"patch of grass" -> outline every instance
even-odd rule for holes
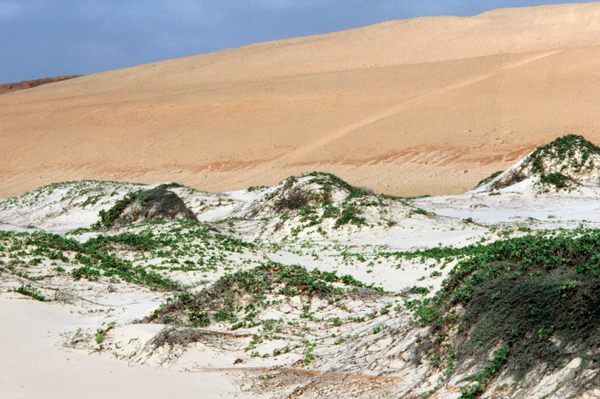
[[[340,209],[332,204],[328,203],[323,208],[322,218],[336,218],[338,217],[340,213]]]
[[[105,340],[109,331],[113,329],[116,325],[116,323],[114,322],[110,322],[105,328],[101,328],[97,329],[95,336],[95,341],[97,345],[101,345]]]
[[[318,172],[314,171],[307,174],[313,177],[312,182],[326,186],[330,186],[333,185],[346,190],[350,192],[348,199],[354,198],[370,194],[373,192],[368,189],[353,186],[339,177],[333,174],[325,172]]]
[[[544,185],[548,185],[553,186],[556,190],[560,190],[570,187],[571,179],[559,172],[553,172],[555,173],[543,174],[540,178],[540,183]]]
[[[256,185],[254,186],[249,186],[247,189],[247,191],[251,192],[258,191],[268,188],[268,186],[260,185]]]
[[[334,227],[338,228],[345,225],[350,224],[357,226],[361,226],[366,224],[366,220],[364,217],[360,216],[360,212],[356,206],[352,204],[346,204],[342,210],[341,213],[335,223]]]
[[[504,172],[502,171],[497,171],[493,173],[480,181],[478,183],[475,187],[476,188],[478,188],[489,183],[493,180],[498,176]]]
[[[315,359],[313,352],[316,346],[316,342],[306,341],[305,342],[304,358],[303,361],[304,365],[308,365],[314,361]]]
[[[517,183],[527,178],[531,173],[540,176],[542,185],[550,186],[559,189],[565,188],[571,183],[576,183],[575,179],[567,177],[583,170],[592,170],[600,156],[600,148],[578,135],[566,135],[536,149],[528,156],[518,169],[514,170],[507,176],[501,180],[494,183],[492,189],[500,189]]]
[[[35,288],[30,285],[22,285],[15,289],[14,288],[14,292],[16,292],[42,302],[47,302],[49,301],[39,290]]]
[[[416,207],[414,207],[411,211],[412,214],[416,214],[426,216],[431,216],[434,214],[422,208]]]
[[[508,359],[509,351],[508,346],[504,345],[493,352],[491,361],[479,372],[474,377],[474,382],[468,386],[461,389],[461,395],[458,399],[472,399],[481,396],[485,391],[485,389],[490,382],[499,372]]]
[[[112,226],[118,218],[123,212],[135,199],[135,195],[129,194],[117,201],[117,203],[107,210],[100,210],[99,215],[100,219],[96,226],[108,228]]]
[[[107,251],[107,245],[114,243],[127,243],[133,246],[143,247],[156,245],[156,241],[144,236],[136,238],[129,234],[110,237],[100,237],[83,243],[55,234],[47,233],[38,231],[34,233],[24,233],[18,237],[23,237],[22,245],[32,247],[32,254],[45,256],[51,259],[55,258],[69,260],[61,253],[70,252],[75,253],[74,260],[83,265],[70,272],[75,279],[86,278],[93,281],[98,279],[102,276],[116,276],[124,281],[147,286],[153,289],[174,289],[179,286],[171,280],[153,271],[149,271],[141,266],[136,266],[129,260],[119,258]]]
[[[206,327],[210,325],[210,319],[208,315],[208,314],[203,311],[198,309],[195,309],[189,312],[188,318],[192,327]]]

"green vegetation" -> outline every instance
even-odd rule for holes
[[[268,188],[268,186],[261,185],[257,185],[255,186],[249,186],[247,189],[247,191],[251,192],[258,191]]]
[[[39,206],[39,200],[46,200],[52,196],[56,196],[55,200],[84,208],[88,206],[97,204],[105,196],[107,191],[120,188],[125,184],[109,181],[81,180],[83,181],[75,181],[54,183],[43,186],[19,196],[6,199],[0,201],[0,211],[14,206],[31,207]],[[127,184],[130,186],[136,186],[132,184]]]
[[[410,300],[405,303],[422,325],[432,325],[431,335],[421,341],[421,350],[429,356],[435,355],[443,357],[447,344],[453,347],[453,354],[459,362],[471,359],[482,361],[500,343],[504,349],[495,354],[495,361],[474,379],[478,382],[463,390],[463,398],[477,397],[503,364],[518,376],[524,376],[535,367],[544,364],[551,369],[560,367],[575,356],[580,356],[586,362],[595,361],[588,348],[600,346],[600,336],[596,333],[600,323],[600,230],[577,229],[569,232],[565,231],[548,232],[500,241],[489,244],[465,248],[463,256],[444,282],[441,290],[432,297]],[[460,338],[449,339],[450,331],[456,327]],[[440,253],[457,254],[457,249],[439,249]],[[455,312],[456,307],[463,309],[460,313]]]
[[[281,212],[285,210],[291,210],[291,211],[307,207],[310,202],[316,200],[315,195],[302,190],[298,188],[290,188],[282,197],[278,198],[275,204],[275,209],[277,212]]]
[[[113,329],[116,325],[116,323],[115,322],[111,322],[107,324],[105,328],[101,328],[97,329],[95,336],[95,341],[97,345],[101,345],[105,340],[109,331]]]
[[[337,219],[335,223],[334,227],[337,228],[344,225],[351,224],[357,226],[361,226],[366,224],[366,219],[360,216],[360,213],[355,205],[351,204],[346,204],[342,210],[340,215]]]
[[[283,265],[276,263],[270,262],[254,268],[225,275],[211,286],[194,295],[187,292],[182,292],[170,300],[150,317],[148,321],[161,322],[167,324],[198,326],[208,326],[212,320],[221,321],[226,320],[240,328],[239,322],[245,325],[252,321],[257,309],[269,305],[265,300],[266,295],[318,297],[334,300],[349,294],[356,288],[368,288],[372,291],[377,291],[348,275],[339,276],[335,273],[316,270],[309,271],[300,265]],[[239,312],[243,312],[247,315],[238,319]],[[247,317],[250,309],[251,317]],[[243,305],[240,301],[244,298]]]
[[[532,170],[536,173],[545,174],[545,161],[554,160],[561,163],[566,162],[566,166],[570,167],[574,171],[579,171],[583,169],[590,169],[592,166],[590,157],[593,155],[600,155],[600,148],[590,142],[581,136],[571,134],[556,139],[552,142],[538,148],[530,155],[529,160],[532,166]]]
[[[127,226],[129,231],[120,234],[108,235],[102,234],[82,242],[63,236],[42,232],[26,233],[0,232],[0,264],[4,271],[33,281],[48,278],[57,273],[68,273],[76,279],[87,279],[93,281],[103,278],[117,279],[156,289],[169,290],[180,287],[163,273],[181,270],[190,271],[215,272],[220,268],[227,271],[235,268],[234,256],[239,262],[239,253],[256,254],[256,245],[217,232],[208,225],[182,219],[168,223],[145,222]],[[43,265],[52,265],[52,274],[31,274],[30,266]],[[257,260],[243,259],[242,264],[259,264],[261,260],[259,256]]]
[[[129,234],[113,237],[103,237],[83,243],[58,235],[39,231],[32,233],[20,233],[0,232],[0,239],[11,239],[12,243],[11,247],[7,249],[13,259],[12,265],[18,264],[19,255],[37,256],[40,263],[42,258],[83,265],[70,272],[75,279],[86,278],[90,280],[98,280],[101,276],[112,277],[118,277],[125,281],[147,286],[154,289],[172,289],[177,288],[177,284],[165,277],[153,271],[147,271],[143,266],[134,266],[130,260],[122,259],[108,252],[109,244],[116,242],[129,242],[140,246],[142,238],[134,239]],[[150,245],[151,240],[146,240],[146,245]]]
[[[291,177],[285,180],[280,191],[273,192],[268,199],[275,197],[274,207],[275,211],[282,214],[282,221],[288,220],[291,216],[298,215],[302,224],[294,228],[291,234],[296,235],[305,228],[319,225],[327,219],[334,219],[333,227],[338,228],[345,225],[363,226],[368,223],[362,215],[361,207],[366,206],[380,205],[383,197],[377,197],[369,190],[352,186],[335,175],[319,172],[313,172],[299,177]],[[333,196],[334,190],[339,193],[344,191],[345,195],[344,199],[334,201]],[[297,185],[300,179],[304,179],[301,185]],[[323,230],[318,230],[323,234]]]
[[[304,357],[303,361],[304,365],[308,365],[314,361],[315,357],[313,353],[316,344],[313,342],[306,341],[305,344],[306,345],[304,353]]]
[[[148,271],[143,267],[137,266],[133,266],[130,261],[118,258],[111,255],[101,255],[93,254],[90,256],[80,255],[75,258],[85,266],[72,270],[72,276],[77,279],[84,278],[92,281],[97,280],[100,275],[108,277],[116,276],[120,278],[124,281],[146,286],[155,289],[174,289],[178,287],[176,283],[169,279],[155,272]]]
[[[100,219],[96,227],[110,228],[118,224],[125,224],[141,220],[151,219],[156,220],[171,220],[177,217],[181,217],[191,220],[196,220],[195,216],[185,205],[179,196],[167,189],[174,187],[181,187],[175,183],[163,184],[151,189],[138,191],[127,195],[121,199],[111,208],[107,210],[101,210],[99,214]],[[134,204],[138,204],[139,208],[127,215],[124,215],[124,211]]]
[[[422,208],[414,207],[411,211],[412,214],[416,214],[426,216],[433,216],[434,214]]]
[[[508,347],[504,345],[497,349],[493,352],[491,361],[487,364],[483,370],[475,374],[474,378],[475,382],[470,385],[461,389],[461,395],[459,399],[470,399],[480,397],[484,392],[486,387],[499,372],[508,359],[509,349]]]
[[[192,220],[135,222],[120,219],[124,210],[135,200],[147,208],[152,201],[164,199],[168,186],[162,186],[128,195],[101,215],[101,227],[121,226],[128,232],[85,230],[94,237],[82,242],[51,233],[0,233],[0,271],[32,282],[49,277],[35,273],[44,267],[49,276],[66,273],[76,279],[123,281],[157,289],[178,291],[164,305],[145,320],[177,326],[171,330],[185,331],[189,339],[216,332],[199,330],[219,322],[218,331],[246,328],[252,339],[246,350],[254,356],[274,356],[294,350],[306,366],[315,360],[315,345],[347,342],[368,334],[388,336],[397,332],[388,321],[409,310],[418,324],[429,327],[418,339],[417,354],[440,372],[442,382],[459,372],[475,371],[461,391],[461,399],[478,398],[504,371],[521,378],[540,365],[551,372],[575,357],[582,358],[582,367],[599,362],[598,355],[588,349],[600,347],[600,230],[581,229],[548,231],[532,234],[531,228],[492,229],[479,243],[460,248],[438,247],[416,252],[390,251],[388,246],[370,246],[314,241],[264,243],[259,240],[251,243],[219,233],[228,227],[233,231],[239,219],[231,219],[211,225]],[[282,190],[270,190],[255,197],[268,199],[261,218],[271,217],[275,208],[281,223],[293,219],[296,231],[326,222],[333,227],[366,224],[366,206],[382,207],[385,198],[349,185],[331,174],[314,173],[297,185],[298,178],[289,178]],[[284,257],[291,253],[314,260],[314,264],[355,264],[380,274],[377,266],[403,268],[412,260],[424,262],[421,286],[415,286],[394,297],[345,275],[267,261],[271,254]],[[571,178],[561,172],[542,173],[540,183],[561,189],[569,186]],[[167,276],[174,271],[190,272],[190,287],[178,285]],[[48,300],[36,289],[24,284],[15,291],[42,301]],[[441,276],[444,266],[453,265],[439,292],[428,278]],[[579,143],[577,138],[561,139],[550,150],[554,155],[569,151],[563,141]],[[101,346],[113,325],[96,330],[95,341]],[[408,214],[431,215],[405,199],[399,199],[409,208]],[[286,340],[285,345],[261,346],[262,339]],[[102,200],[89,196],[81,206],[90,206]],[[529,234],[485,244],[486,239]],[[258,223],[258,219],[240,220],[245,224]],[[599,373],[586,375],[591,382]],[[316,333],[327,329],[326,337]],[[258,353],[268,347],[268,353]]]
[[[209,316],[205,311],[194,309],[189,312],[188,317],[191,326],[196,327],[206,327],[210,325],[210,320]],[[218,318],[223,318],[222,310],[214,316]]]
[[[499,189],[510,186],[524,180],[532,174],[540,177],[540,182],[542,187],[560,190],[567,188],[576,182],[576,174],[583,171],[589,171],[599,166],[600,148],[578,135],[566,135],[538,148],[530,154],[520,166],[500,181],[494,182],[492,189]],[[489,178],[482,181],[480,185],[487,183]]]
[[[557,190],[561,190],[566,188],[570,186],[571,180],[560,172],[553,172],[555,173],[544,174],[541,176],[540,181],[543,185],[548,185],[553,186]]]
[[[112,226],[127,207],[132,203],[134,199],[134,195],[128,194],[123,198],[118,201],[115,205],[108,210],[100,210],[99,215],[100,219],[96,226],[97,227],[103,227],[108,228]]]
[[[334,174],[323,172],[319,172],[314,171],[307,175],[312,176],[311,182],[325,186],[336,186],[345,190],[349,191],[349,196],[352,198],[360,197],[365,195],[372,194],[371,190],[364,188],[353,186],[348,183]]]
[[[48,302],[48,300],[38,289],[34,288],[30,285],[22,285],[17,288],[13,291],[32,298],[42,302]]]
[[[497,171],[480,181],[478,183],[475,187],[476,188],[478,188],[489,183],[493,180],[498,176],[504,172],[502,171]]]

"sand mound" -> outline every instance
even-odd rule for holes
[[[251,189],[250,193],[254,195],[240,216],[262,222],[262,236],[271,239],[285,239],[293,237],[308,237],[321,238],[342,233],[348,233],[366,228],[388,228],[397,224],[398,220],[414,217],[428,218],[435,216],[412,205],[409,199],[375,194],[367,189],[353,186],[336,176],[328,173],[313,172],[302,175],[289,177],[273,187]]]
[[[313,172],[299,176],[294,176],[287,178],[271,189],[267,190],[262,198],[253,205],[251,212],[255,215],[260,215],[266,213],[281,213],[291,211],[297,211],[303,208],[310,207],[335,206],[354,197],[362,196],[370,193],[369,190],[362,189],[351,185],[334,175],[320,172]]]
[[[127,195],[116,203],[113,207],[106,211],[100,211],[100,219],[99,224],[108,228],[118,227],[127,224],[143,221],[170,221],[178,219],[185,219],[197,221],[196,217],[192,211],[188,209],[182,199],[176,194],[168,189],[171,185],[161,185],[152,189],[140,191]]]
[[[584,186],[596,188],[600,186],[600,148],[596,146],[581,136],[573,135],[568,135],[559,138],[546,145],[539,147],[522,160],[506,171],[492,176],[481,184],[476,191],[490,191],[508,189],[521,189],[532,186],[536,191],[541,192],[570,190]]]

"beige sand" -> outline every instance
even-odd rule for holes
[[[352,183],[396,194],[412,194],[458,192],[470,188],[485,175],[507,166],[535,146],[567,133],[579,133],[596,142],[600,142],[600,3],[581,4],[498,10],[470,18],[442,17],[394,21],[337,33],[253,45],[243,48],[150,64],[97,74],[0,96],[0,195],[15,194],[48,182],[89,178],[132,180],[147,182],[175,180],[198,188],[221,191],[257,184],[270,184],[284,177],[309,170],[332,171]]]

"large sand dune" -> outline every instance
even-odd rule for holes
[[[600,142],[600,3],[581,4],[498,10],[468,18],[440,17],[392,21],[353,30],[268,43],[101,73],[0,96],[0,195],[15,194],[48,182],[89,178],[133,180],[148,182],[175,180],[199,188],[219,191],[259,184],[272,184],[283,177],[309,170],[328,170],[353,183],[396,194],[446,193],[463,191],[491,172],[504,168],[537,145],[567,133],[584,134],[593,141]]]

